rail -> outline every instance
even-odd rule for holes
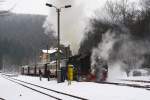
[[[7,76],[8,77],[14,80],[17,80],[14,82],[19,81],[18,84],[20,82],[28,84],[34,86],[44,89],[50,91],[64,95],[72,97],[77,99],[84,100],[88,100],[88,99],[81,97],[73,95],[66,93],[58,91],[44,87],[39,85],[27,82],[20,80]],[[5,76],[6,76],[6,75],[5,74]],[[10,80],[10,79],[9,78],[9,80]],[[20,85],[21,85],[21,84],[20,83]],[[38,90],[37,89],[37,91],[38,91]]]

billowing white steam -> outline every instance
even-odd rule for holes
[[[149,41],[147,40],[136,40],[132,38],[129,34],[120,34],[120,33],[113,31],[115,32],[107,31],[102,37],[102,41],[99,45],[98,48],[93,49],[93,51],[91,59],[92,63],[91,64],[92,67],[90,68],[93,70],[97,69],[101,69],[102,65],[101,64],[102,61],[106,61],[108,65],[108,79],[116,78],[125,76],[125,72],[127,76],[128,75],[130,70],[137,68],[143,67],[142,64],[144,63],[145,59],[145,55],[149,55],[150,53]]]
[[[70,8],[65,8],[61,10],[60,19],[60,29],[61,43],[70,44],[71,48],[72,49],[74,54],[77,53],[79,46],[80,42],[82,39],[86,24],[88,20],[87,19],[93,15],[94,10],[101,6],[102,3],[103,5],[102,1],[106,1],[104,0],[103,0],[100,2],[99,0],[80,0],[50,0],[49,4],[50,3],[58,7],[61,7],[65,5],[72,5],[72,7]],[[52,23],[53,28],[56,32],[56,37],[57,35],[57,14],[55,8],[48,8],[50,9],[50,13],[45,22],[44,27],[45,27],[47,31],[50,30],[50,27]],[[51,24],[49,24],[50,22]]]

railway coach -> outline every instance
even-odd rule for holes
[[[39,70],[41,70],[43,78],[44,77],[48,76],[47,75],[47,72],[50,71],[50,77],[56,77],[56,73],[57,65],[56,61],[51,61],[53,62],[45,63],[39,63],[35,65],[30,65],[22,66],[21,70],[21,74],[23,75],[38,76],[39,76]],[[63,68],[67,66],[67,61],[68,60],[64,59],[60,61],[62,62],[60,64],[61,68]]]

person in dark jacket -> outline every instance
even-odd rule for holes
[[[102,71],[103,76],[102,77],[102,81],[106,81],[108,74],[108,65],[106,63],[103,67],[103,73]]]
[[[39,73],[40,81],[42,80],[42,73],[41,69],[39,69]]]
[[[50,80],[51,71],[49,70],[47,70],[47,76],[49,82]]]

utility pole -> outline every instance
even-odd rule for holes
[[[56,70],[60,70],[60,9],[57,9],[57,16],[58,20],[57,18],[58,22],[58,48],[57,52],[58,60],[58,69]]]
[[[58,42],[57,40],[58,45],[57,48],[58,46],[57,53],[57,65],[56,72],[57,76],[56,74],[58,80],[58,74],[59,74],[61,74],[57,72],[60,71],[61,71],[60,68],[60,13],[62,8],[69,8],[72,6],[70,5],[66,5],[62,7],[58,8],[59,7],[54,6],[51,4],[46,3],[46,6],[53,7],[56,9],[57,15],[57,23],[58,27],[57,25],[58,29],[57,27],[58,37]],[[61,75],[59,75],[59,76],[60,76]],[[57,80],[57,82],[58,82],[58,81]]]

